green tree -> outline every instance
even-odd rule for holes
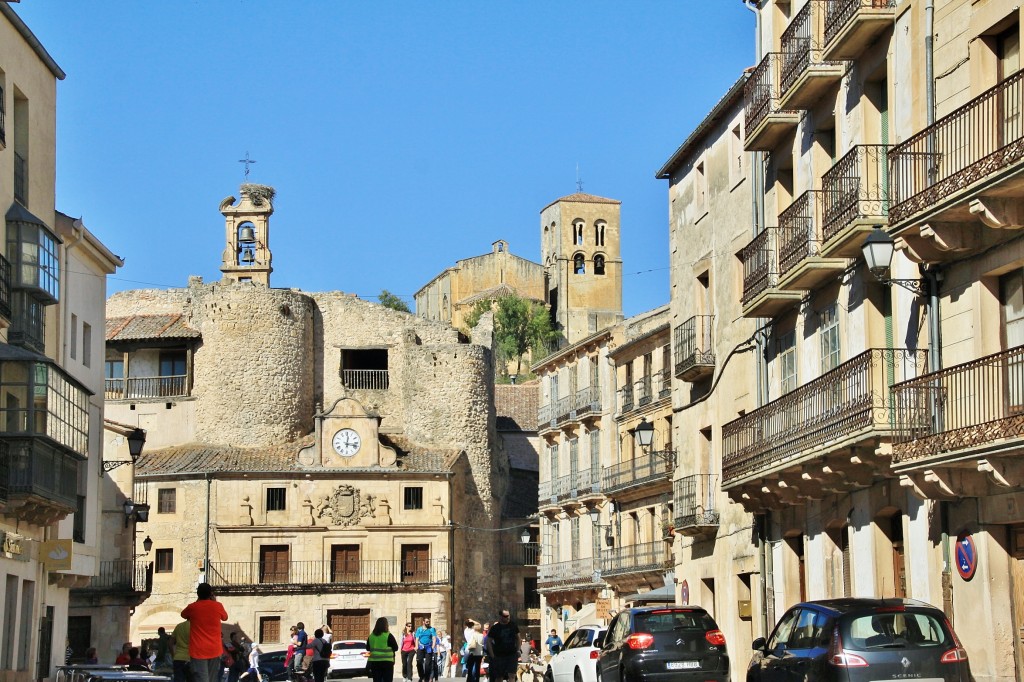
[[[476,327],[483,314],[491,311],[493,302],[492,300],[481,300],[476,302],[472,309],[465,316],[464,321],[468,329],[472,329]]]
[[[411,313],[411,311],[405,302],[401,298],[385,289],[381,291],[378,297],[380,304],[391,309],[407,313]]]
[[[550,315],[546,307],[540,304],[514,295],[499,298],[497,311],[495,315],[495,332],[498,347],[506,357],[517,359],[517,374],[521,373],[523,355],[528,351],[544,348],[557,337],[557,333],[552,327]]]

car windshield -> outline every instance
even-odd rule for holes
[[[858,615],[845,621],[845,630],[842,634],[844,647],[855,650],[865,650],[893,648],[950,646],[953,640],[939,616],[924,612],[899,611]]]
[[[712,630],[717,628],[713,620],[706,612],[689,610],[660,610],[636,614],[634,619],[635,631],[648,633],[669,632],[686,629]]]
[[[344,650],[354,649],[365,650],[366,646],[365,642],[346,641],[344,642],[335,642],[333,648],[335,650],[339,650],[346,649]]]

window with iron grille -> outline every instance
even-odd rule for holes
[[[266,488],[266,511],[282,511],[286,509],[286,489],[282,487]]]
[[[781,393],[786,394],[794,391],[797,387],[797,373],[796,342],[795,331],[791,331],[779,336],[778,343],[778,356],[780,365],[781,387]]]
[[[423,509],[423,491],[422,487],[411,487],[411,486],[404,489],[403,509],[408,510],[418,510]]]
[[[158,490],[158,498],[157,513],[162,514],[172,514],[176,512],[176,489],[172,488],[162,488]]]
[[[155,550],[155,573],[168,573],[173,572],[173,548],[162,548]]]

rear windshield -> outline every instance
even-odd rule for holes
[[[358,649],[365,650],[366,646],[365,642],[346,641],[344,642],[335,642],[333,646],[333,650],[352,649]]]
[[[907,611],[858,615],[846,621],[842,635],[844,648],[864,651],[889,648],[918,648],[952,646],[952,638],[941,617],[931,613]]]
[[[718,628],[709,614],[703,611],[693,611],[685,610],[671,611],[664,611],[637,613],[634,618],[635,632],[642,632],[654,634],[661,632],[669,632],[686,629],[713,630]]]

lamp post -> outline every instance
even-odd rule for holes
[[[103,461],[100,476],[102,476],[103,472],[108,472],[116,468],[125,464],[132,464],[136,463],[142,451],[146,441],[146,430],[139,428],[135,428],[126,433],[122,433],[126,438],[128,444],[130,459],[126,460],[111,460]]]
[[[923,296],[929,293],[927,279],[892,279],[888,277],[895,248],[895,243],[891,236],[880,227],[876,226],[869,235],[862,246],[862,252],[869,271],[878,281],[887,286],[895,284],[904,288],[919,296]]]

